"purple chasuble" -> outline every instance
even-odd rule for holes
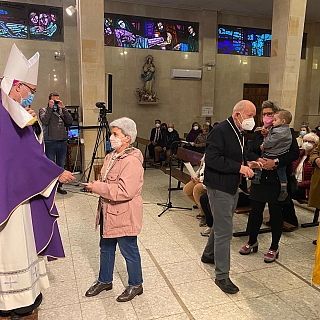
[[[56,220],[58,215],[54,202],[56,187],[53,190],[48,198],[38,194],[43,192],[64,170],[46,157],[44,150],[43,145],[38,142],[31,126],[28,126],[22,129],[12,120],[9,114],[2,104],[1,90],[0,92],[0,226],[7,220],[17,207],[29,200],[30,202],[33,227],[37,253],[42,256],[54,257],[64,257],[64,252]]]

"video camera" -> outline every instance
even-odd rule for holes
[[[96,102],[96,107],[100,109],[100,116],[99,114],[100,119],[106,118],[107,110],[105,104],[105,102]]]

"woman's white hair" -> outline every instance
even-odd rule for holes
[[[131,138],[130,144],[133,144],[135,141],[137,134],[136,123],[131,119],[126,117],[122,117],[111,122],[110,125],[111,128],[116,127],[118,127],[122,132],[125,136],[130,136]]]
[[[303,140],[311,140],[315,142],[315,144],[318,144],[319,143],[319,139],[318,135],[312,132],[311,133],[307,133],[303,138]]]

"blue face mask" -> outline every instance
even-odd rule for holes
[[[21,98],[21,106],[25,108],[26,107],[28,107],[32,103],[34,99],[34,95],[29,92],[28,94],[28,98],[27,99],[23,98]]]
[[[300,131],[300,134],[302,137],[306,135],[306,131]]]

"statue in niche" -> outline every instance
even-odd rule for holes
[[[141,74],[141,78],[143,79],[144,83],[144,85],[142,89],[136,89],[136,93],[137,93],[139,97],[139,101],[151,102],[155,102],[158,99],[155,92],[153,91],[153,87],[155,79],[155,71],[154,58],[151,54],[146,57],[146,61],[143,66],[143,74]]]

